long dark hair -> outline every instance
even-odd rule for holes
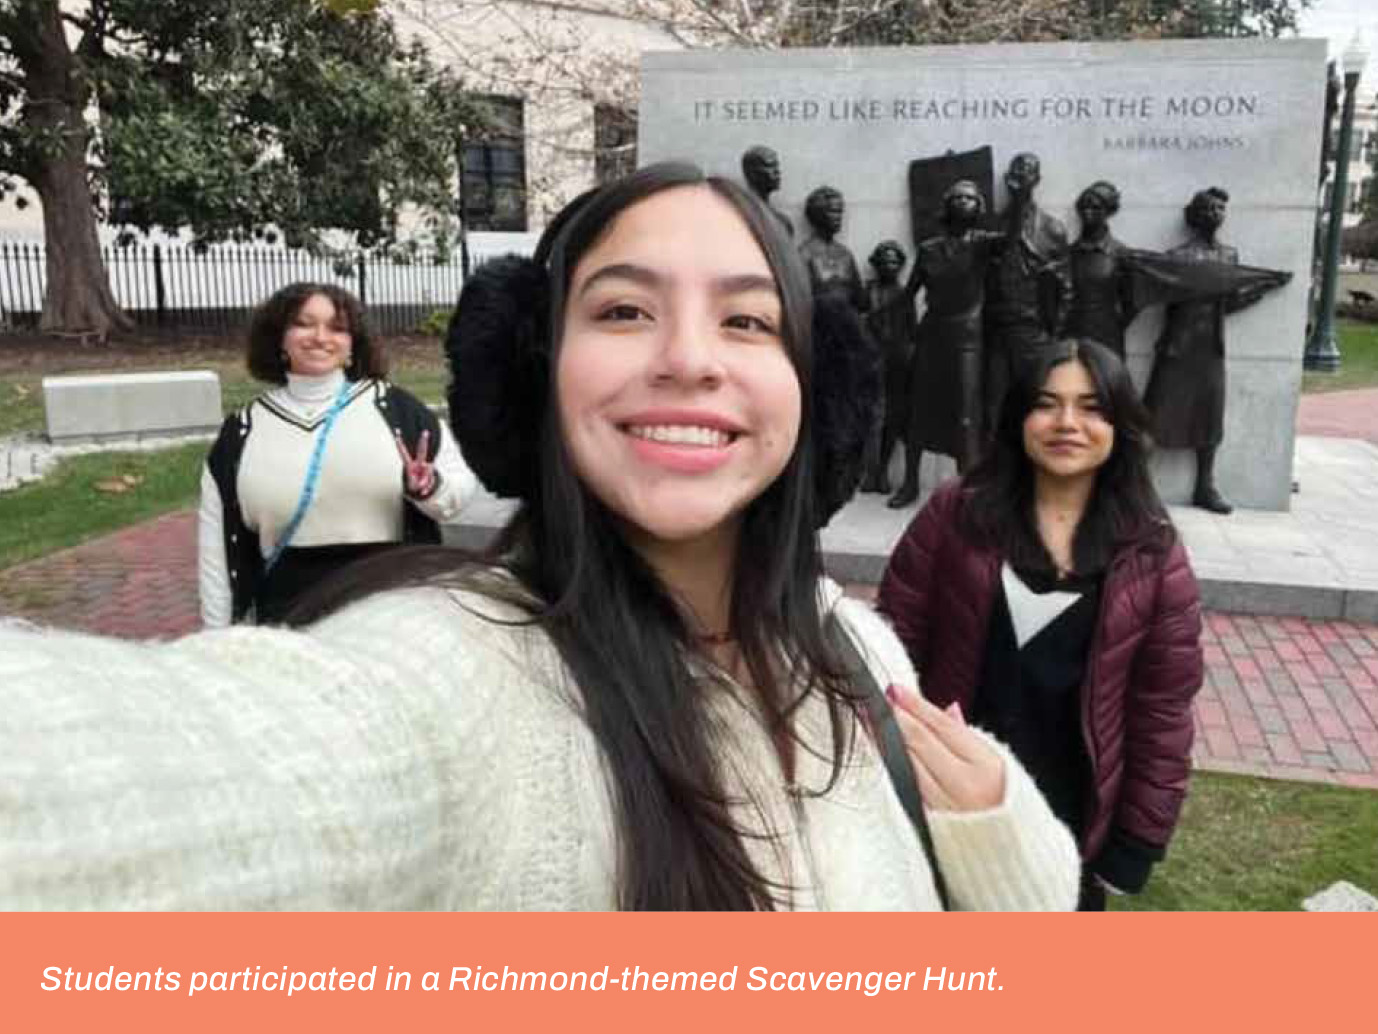
[[[1149,416],[1137,394],[1126,366],[1110,349],[1090,339],[1066,339],[1050,347],[1016,376],[1001,406],[992,442],[982,459],[965,478],[968,494],[963,510],[964,529],[975,538],[998,549],[1015,566],[1052,573],[1055,566],[1038,533],[1034,509],[1035,471],[1024,445],[1023,425],[1054,367],[1067,362],[1078,361],[1086,368],[1103,414],[1115,430],[1113,448],[1096,477],[1095,486],[1073,539],[1073,561],[1078,573],[1088,574],[1106,569],[1118,549],[1137,539],[1159,545],[1170,544],[1174,531],[1149,474],[1148,459],[1151,447]]]
[[[539,476],[515,517],[500,535],[486,562],[514,574],[517,588],[510,596],[548,633],[573,677],[583,714],[607,761],[620,830],[619,905],[629,909],[773,909],[779,890],[751,864],[743,839],[767,834],[738,827],[719,777],[707,699],[724,691],[719,684],[705,691],[699,650],[678,606],[643,558],[627,542],[614,516],[579,479],[559,429],[553,354],[539,433]],[[854,695],[827,640],[817,591],[822,569],[815,519],[810,286],[801,258],[773,219],[745,189],[685,163],[649,166],[580,200],[538,254],[548,252],[552,353],[558,353],[566,296],[574,269],[623,211],[663,190],[704,185],[735,208],[762,249],[782,299],[782,340],[799,379],[803,401],[798,445],[780,476],[746,508],[742,521],[730,613],[730,627],[757,698],[742,705],[761,709],[780,744],[781,764],[788,771],[798,747],[832,759],[828,785],[804,789],[822,793],[832,786],[852,746]],[[454,554],[429,551],[405,557],[394,553],[332,602],[423,579],[501,593],[490,578],[465,577]],[[811,692],[822,693],[830,716],[831,744],[805,744],[796,738],[791,717]]]

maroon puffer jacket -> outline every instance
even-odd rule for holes
[[[1199,591],[1181,541],[1175,536],[1167,549],[1150,543],[1127,546],[1117,554],[1107,572],[1082,695],[1082,732],[1095,782],[1081,842],[1083,859],[1095,859],[1113,829],[1160,850],[1167,845],[1179,816],[1188,781],[1193,730],[1191,703],[1203,680]],[[941,707],[958,700],[968,712],[980,676],[1001,561],[997,552],[973,547],[957,528],[962,486],[956,479],[937,489],[896,546],[880,586],[878,605],[903,641],[918,673],[923,694]]]

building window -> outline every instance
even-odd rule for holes
[[[523,101],[519,98],[485,95],[475,98],[484,116],[485,125],[472,139],[464,139],[462,150],[461,214],[469,230],[523,232],[527,231],[524,116]]]
[[[637,129],[635,112],[610,104],[596,104],[594,111],[595,149],[595,175],[598,183],[603,184],[626,175],[636,168]]]

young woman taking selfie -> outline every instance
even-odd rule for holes
[[[549,228],[534,258],[491,262],[466,285],[448,343],[455,376],[450,413],[467,460],[489,488],[522,504],[485,559],[424,547],[361,561],[301,608],[304,631],[238,628],[151,647],[63,634],[0,630],[5,716],[0,733],[0,908],[937,909],[941,900],[920,832],[907,814],[870,731],[896,723],[861,719],[868,686],[893,687],[904,772],[923,791],[934,853],[954,908],[1071,908],[1079,870],[1072,838],[1005,747],[919,698],[904,649],[881,620],[822,577],[817,529],[857,484],[867,432],[867,398],[880,388],[874,350],[845,306],[813,306],[802,262],[772,217],[740,187],[677,164],[653,166],[575,201]]]

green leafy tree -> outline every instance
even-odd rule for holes
[[[83,10],[68,11],[56,0],[0,0],[0,192],[27,181],[42,202],[48,269],[42,329],[104,333],[129,326],[111,295],[98,249],[97,219],[138,230],[188,228],[197,243],[284,234],[291,243],[320,246],[329,230],[347,231],[359,246],[375,248],[396,244],[401,212],[414,205],[440,240],[446,240],[455,171],[455,124],[473,116],[456,81],[418,46],[405,46],[374,0],[91,0]]]
[[[727,39],[737,44],[767,46],[851,46],[1091,39],[1245,36],[1281,36],[1296,29],[1297,15],[1315,0],[629,0],[638,9],[684,31],[686,39]]]
[[[1140,38],[1279,37],[1296,32],[1298,13],[1314,4],[1315,0],[1077,0],[1071,6],[1079,10],[1080,31],[1074,34],[1083,38]]]

